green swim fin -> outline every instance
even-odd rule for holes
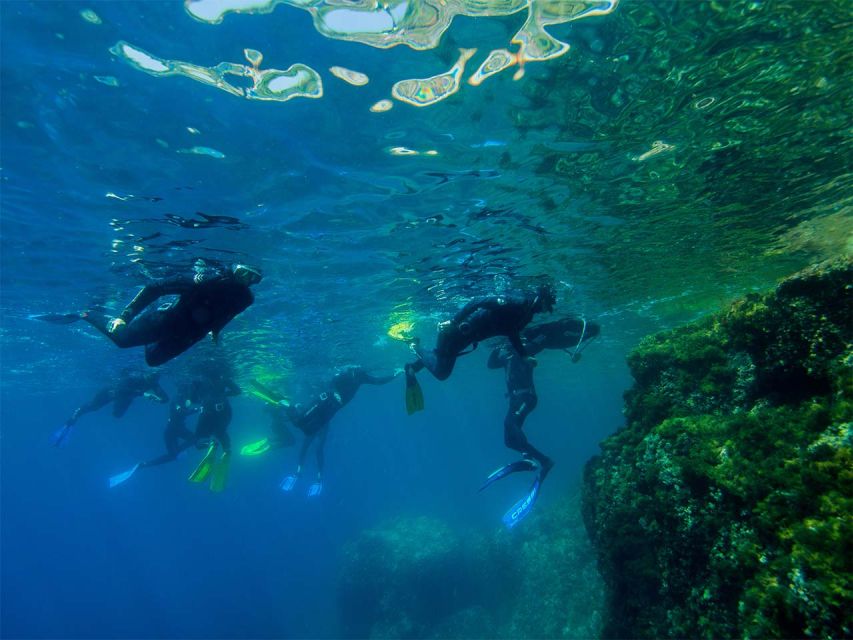
[[[210,475],[215,458],[216,443],[215,441],[210,443],[208,450],[204,457],[194,471],[190,475],[188,479],[190,482],[201,483],[205,481]]]
[[[424,399],[422,390],[414,374],[408,372],[405,374],[406,380],[406,388],[405,392],[406,408],[408,415],[415,413],[424,409]]]
[[[250,384],[257,393],[258,397],[268,398],[273,405],[285,399],[282,395],[271,389],[257,380],[253,379],[250,380]]]
[[[213,462],[209,490],[216,493],[223,491],[226,487],[229,475],[231,458],[230,453],[224,452],[220,458]]]
[[[246,445],[242,447],[240,453],[244,456],[257,456],[267,452],[272,448],[268,437]]]

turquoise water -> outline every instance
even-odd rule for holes
[[[321,35],[308,12],[282,3],[269,13],[230,13],[218,24],[202,22],[180,3],[7,2],[0,4],[2,23],[2,297],[3,627],[5,637],[325,637],[337,635],[335,593],[341,546],[364,529],[400,513],[435,516],[456,526],[491,532],[513,495],[474,493],[485,475],[513,457],[502,444],[503,380],[484,366],[485,348],[464,359],[446,384],[422,376],[428,410],[405,416],[402,383],[364,389],[331,425],[326,494],[316,503],[281,495],[276,485],[295,461],[294,449],[258,461],[235,460],[230,490],[217,497],[184,482],[197,454],[108,491],[105,478],[158,451],[165,410],[139,400],[121,422],[103,412],[89,416],[68,451],[50,450],[46,438],[78,405],[125,366],[143,366],[141,350],[117,350],[86,326],[59,327],[28,320],[31,314],[82,309],[96,302],[118,312],[147,279],[190,270],[196,264],[258,263],[265,273],[253,306],[229,325],[216,352],[232,361],[241,384],[258,377],[290,397],[306,397],[343,363],[391,370],[410,357],[405,345],[387,335],[394,324],[407,321],[428,342],[437,323],[476,295],[505,291],[543,275],[558,283],[558,311],[596,319],[603,331],[576,366],[563,353],[542,354],[536,376],[541,404],[526,424],[531,440],[558,461],[537,510],[572,492],[600,439],[622,425],[621,394],[630,384],[623,357],[642,335],[706,314],[743,292],[769,288],[781,277],[813,261],[850,251],[849,64],[832,52],[846,50],[843,3],[563,3],[563,8],[614,10],[546,28],[572,48],[563,55],[513,66],[474,86],[467,81],[492,51],[510,47],[527,11],[457,17],[424,49],[379,46]],[[394,83],[448,73],[473,47],[456,93],[423,108],[393,97]],[[250,74],[298,64],[311,68],[322,83],[322,97],[279,99],[291,76],[268,76],[267,95]],[[238,446],[266,435],[266,416],[258,399],[237,398],[231,433]],[[168,391],[194,356],[214,349],[206,344],[161,368]],[[364,73],[369,83],[358,87],[332,75],[333,65]],[[206,68],[220,87],[193,80],[177,61]],[[329,24],[352,28],[355,12]],[[391,100],[390,111],[370,111],[381,100]],[[276,100],[247,99],[248,89]]]

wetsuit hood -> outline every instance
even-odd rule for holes
[[[536,289],[533,305],[534,311],[543,311],[552,312],[556,303],[556,293],[554,289],[551,285],[543,285]]]

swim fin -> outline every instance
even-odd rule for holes
[[[261,455],[267,452],[271,449],[269,438],[264,438],[260,440],[243,446],[240,452],[242,456],[256,456]]]
[[[516,525],[530,513],[538,496],[540,485],[540,478],[537,476],[528,494],[512,506],[504,515],[502,520],[507,528],[512,528]]]
[[[207,452],[197,467],[190,475],[188,479],[190,482],[201,483],[207,480],[212,470],[212,467],[215,460],[214,456],[217,445],[215,441],[210,443]]]
[[[212,466],[210,483],[209,487],[210,491],[216,493],[221,492],[225,489],[229,476],[231,455],[227,452],[223,452],[222,456],[213,462]]]
[[[539,464],[535,460],[528,458],[523,458],[506,465],[494,471],[488,476],[486,481],[477,492],[480,492],[495,482],[513,473],[521,471],[533,471],[539,468]]]
[[[254,394],[274,404],[278,404],[280,401],[285,400],[284,396],[271,389],[257,380],[254,379],[250,380],[250,384],[254,389],[258,393]]]
[[[405,373],[406,383],[405,397],[407,414],[410,415],[424,409],[424,399],[422,389],[417,380],[416,375],[408,371]]]
[[[83,315],[78,312],[76,313],[55,313],[33,314],[28,315],[28,319],[37,320],[62,325],[71,324],[83,319]]]
[[[319,481],[312,484],[309,488],[306,496],[310,498],[321,495],[323,484]]]
[[[286,476],[280,484],[281,490],[287,492],[291,491],[294,487],[297,481],[297,476],[291,474],[291,475]]]
[[[124,482],[134,475],[134,474],[140,466],[140,464],[135,464],[133,467],[126,471],[115,475],[109,478],[109,485],[111,489],[118,485]]]
[[[73,425],[67,423],[52,433],[49,439],[51,445],[58,448],[64,448],[68,446],[73,432]]]

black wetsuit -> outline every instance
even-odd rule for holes
[[[523,431],[524,420],[537,407],[538,399],[533,378],[534,365],[527,359],[518,355],[510,345],[504,345],[493,350],[486,365],[490,368],[504,368],[509,405],[504,424],[505,446],[532,457],[542,464],[550,464],[549,459],[529,443]]]
[[[230,453],[231,443],[227,429],[232,418],[232,410],[228,397],[241,394],[241,390],[233,381],[225,377],[205,380],[201,395],[201,410],[197,424],[195,435],[197,441],[214,438],[218,441],[225,453]]]
[[[549,469],[552,463],[548,457],[529,443],[523,431],[524,420],[537,407],[538,400],[533,377],[534,365],[528,360],[519,356],[508,343],[493,349],[486,366],[493,369],[504,367],[509,405],[504,424],[505,446],[532,457]],[[529,326],[523,332],[526,350],[529,355],[533,356],[546,349],[560,349],[564,350],[577,349],[581,343],[598,336],[600,332],[600,325],[572,317],[567,317],[552,322]]]
[[[163,433],[164,442],[166,447],[166,453],[151,460],[141,463],[143,467],[161,465],[176,460],[179,454],[196,443],[197,437],[186,425],[186,418],[199,411],[199,406],[195,402],[195,395],[192,389],[184,389],[170,405],[169,415],[166,427]]]
[[[415,350],[420,359],[406,366],[408,371],[415,373],[425,367],[439,380],[446,380],[451,374],[458,356],[462,354],[466,348],[472,345],[476,346],[480,341],[497,336],[506,336],[519,355],[523,357],[527,355],[521,340],[521,332],[532,319],[534,314],[542,310],[537,303],[538,295],[532,293],[488,297],[470,302],[448,322],[440,324],[436,347],[428,352],[417,346]]]
[[[315,439],[319,438],[316,449],[318,472],[320,478],[324,467],[324,448],[330,421],[341,408],[350,402],[362,384],[382,385],[393,380],[394,375],[375,377],[368,374],[363,367],[353,366],[344,369],[333,377],[327,389],[305,408],[300,405],[288,407],[288,419],[306,435],[299,455],[298,472],[301,472],[308,450]]]
[[[87,312],[83,318],[120,347],[125,348],[145,345],[146,362],[151,366],[158,366],[172,359],[212,332],[214,339],[229,322],[253,303],[254,297],[248,285],[231,273],[218,271],[191,277],[175,277],[158,281],[145,286],[118,317],[128,323],[110,332],[108,318]],[[176,301],[143,311],[159,298],[177,294]]]
[[[119,419],[123,416],[135,398],[145,395],[150,395],[159,402],[164,403],[168,401],[168,395],[159,384],[157,375],[133,373],[123,375],[116,384],[102,389],[87,403],[77,408],[66,424],[73,425],[84,414],[95,411],[113,402],[113,416]]]

